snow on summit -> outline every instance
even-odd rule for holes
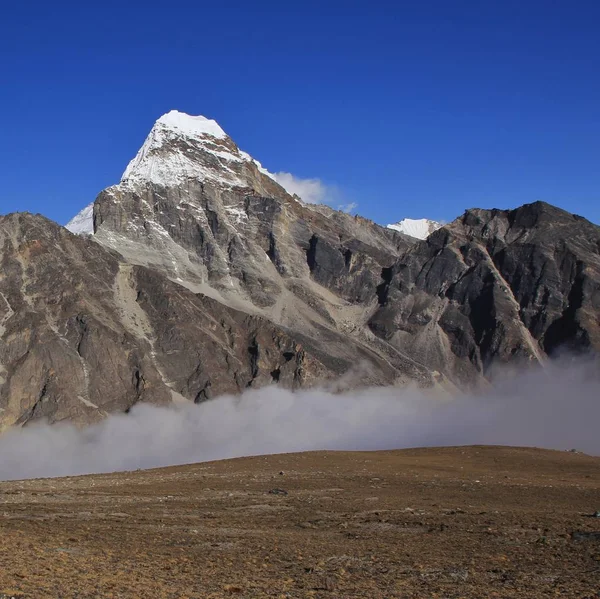
[[[203,116],[193,116],[174,110],[172,110],[162,116],[157,120],[156,124],[188,136],[201,136],[208,135],[220,139],[227,138],[226,134],[216,121],[207,118]]]
[[[152,183],[167,187],[179,185],[190,179],[212,182],[225,187],[240,186],[244,187],[249,185],[244,173],[244,165],[252,164],[264,174],[271,176],[252,157],[238,148],[217,122],[202,116],[193,116],[173,110],[159,118],[137,154],[127,167],[121,179],[121,183]]]
[[[93,210],[94,204],[92,203],[87,206],[67,223],[65,226],[69,231],[75,234],[94,234],[93,219]]]
[[[221,189],[241,188],[253,188],[260,183],[262,174],[281,186],[293,197],[299,194],[297,183],[321,184],[316,179],[297,179],[288,173],[271,173],[249,154],[241,150],[216,121],[202,116],[193,116],[173,109],[156,121],[136,155],[128,164],[117,187],[143,187],[150,184],[168,188],[179,187],[193,181],[205,183]],[[66,225],[73,233],[93,234],[93,205],[88,205]],[[311,202],[309,193],[304,200]]]
[[[428,219],[410,219],[406,218],[396,223],[387,225],[387,228],[392,229],[413,237],[423,240],[436,230],[442,227],[442,224]]]

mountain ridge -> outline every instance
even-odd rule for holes
[[[77,226],[89,235],[75,235],[38,217],[19,213],[0,219],[0,248],[4,275],[0,286],[0,426],[23,424],[39,418],[92,422],[113,411],[125,411],[139,401],[163,404],[175,401],[203,401],[250,387],[278,384],[291,388],[334,384],[338,387],[417,384],[439,394],[490,385],[496,364],[541,365],[563,347],[580,352],[600,350],[600,227],[540,201],[514,210],[472,209],[422,240],[325,206],[305,203],[289,194],[255,159],[247,158],[224,132],[216,137],[201,130],[195,137],[163,132],[136,155],[121,182],[102,191]],[[165,179],[155,162],[182,167]]]

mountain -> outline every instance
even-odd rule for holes
[[[320,257],[335,248],[327,257],[337,264],[352,260],[352,270],[363,269],[363,263],[380,266],[409,245],[412,241],[391,234],[373,223],[321,206],[304,204],[286,192],[258,162],[237,148],[235,144],[214,122],[204,130],[195,128],[197,118],[176,113],[176,126],[172,126],[173,112],[157,121],[141,149],[125,170],[120,184],[103,192],[95,203],[96,236],[100,242],[121,252],[131,260],[152,264],[188,286],[207,285],[238,302],[241,296],[258,308],[271,307],[287,285],[308,287],[305,293],[313,293],[309,272],[317,269],[317,278],[326,279],[329,264],[319,265]],[[361,295],[363,281],[353,286],[347,275],[341,280],[329,281],[332,286],[347,287],[347,295]],[[372,289],[381,281],[378,273],[368,283]]]
[[[0,427],[38,420],[92,422],[113,411],[125,411],[138,402],[204,401],[224,394],[275,383],[293,389],[316,385],[343,387],[414,384],[433,389],[471,388],[490,383],[496,364],[540,364],[561,350],[594,351],[600,347],[598,312],[600,304],[600,227],[541,202],[510,211],[473,209],[423,240],[322,205],[306,204],[286,191],[260,163],[241,150],[214,120],[171,112],[157,121],[118,184],[108,188],[68,225],[78,236],[38,215],[16,214],[0,217]]]
[[[388,228],[421,240],[425,239],[433,232],[442,227],[442,224],[428,219],[419,219],[415,220],[406,218],[396,223],[387,225]]]
[[[236,311],[203,295],[193,293],[156,271],[124,262],[120,256],[88,238],[77,236],[42,217],[24,213],[0,217],[1,276],[0,283],[0,424],[4,427],[41,418],[92,422],[113,411],[125,411],[139,401],[163,404],[173,401],[199,401],[276,381],[293,389],[330,377],[339,377],[349,366],[344,362],[324,364],[329,359],[316,348],[313,354],[311,343],[259,317]]]
[[[600,350],[600,226],[540,201],[512,210],[469,210],[452,223],[436,231],[424,241],[410,249],[385,273],[386,283],[379,293],[380,307],[368,323],[372,331],[401,351],[410,351],[414,359],[444,373],[460,386],[467,386],[482,375],[488,376],[493,366],[504,364],[540,363],[564,349],[579,352]]]

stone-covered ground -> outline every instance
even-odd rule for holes
[[[538,597],[597,598],[600,592],[600,518],[591,517],[600,507],[600,459],[577,453],[515,448],[467,447],[368,453],[323,452],[248,458],[155,470],[80,477],[0,483],[0,597],[53,598],[215,598],[229,597],[406,599],[411,598],[534,598]]]

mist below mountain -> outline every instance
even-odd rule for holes
[[[252,455],[315,450],[370,450],[428,446],[487,444],[542,447],[563,450],[575,449],[600,456],[600,437],[597,424],[600,420],[600,383],[596,364],[579,360],[563,360],[547,368],[518,374],[506,372],[496,386],[487,393],[441,398],[413,388],[372,388],[338,394],[326,389],[301,390],[296,393],[276,387],[248,391],[239,396],[226,396],[198,405],[182,404],[169,407],[135,406],[129,414],[111,415],[102,422],[82,429],[66,423],[50,425],[38,423],[19,429],[13,429],[0,436],[0,479],[48,477],[148,468]]]

